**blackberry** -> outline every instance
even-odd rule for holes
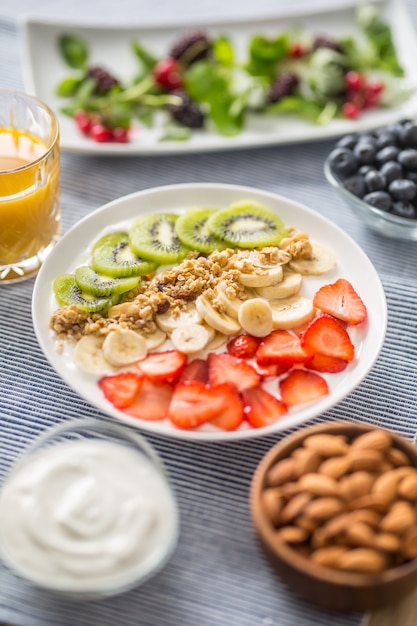
[[[178,90],[172,92],[171,94],[181,98],[181,104],[171,104],[167,105],[167,108],[174,120],[186,127],[193,128],[203,128],[205,119],[204,114],[198,104],[188,96],[185,92]]]
[[[284,97],[293,94],[299,83],[299,79],[295,73],[289,71],[285,71],[276,77],[272,84],[271,84],[267,98],[268,103],[276,103]]]
[[[344,49],[336,40],[330,37],[323,35],[317,35],[314,39],[312,46],[312,52],[320,48],[328,48],[335,51],[340,53],[344,53]]]
[[[170,50],[169,55],[172,58],[179,61],[184,66],[188,66],[196,61],[209,57],[211,50],[211,43],[206,33],[202,30],[195,30],[186,34],[177,41]]]
[[[87,77],[96,80],[95,93],[99,94],[103,94],[109,91],[113,87],[119,85],[119,81],[106,70],[99,66],[95,66],[89,68],[87,72]]]

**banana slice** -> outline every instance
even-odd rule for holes
[[[202,322],[202,317],[198,312],[194,303],[187,303],[187,307],[176,315],[171,309],[162,314],[157,315],[156,322],[160,329],[167,333],[171,333],[176,328],[185,324],[198,324]]]
[[[102,349],[104,338],[92,335],[85,335],[79,340],[74,349],[73,356],[74,363],[81,369],[86,372],[99,375],[114,371],[114,369],[105,357]]]
[[[115,367],[121,367],[143,359],[148,353],[145,339],[133,330],[125,329],[118,329],[109,333],[104,340],[102,347],[103,353],[106,360]]]
[[[267,300],[260,298],[253,298],[242,303],[239,312],[238,320],[244,330],[251,335],[258,337],[264,337],[271,333],[273,329],[273,316],[271,306]]]
[[[159,347],[165,342],[167,338],[167,334],[158,327],[154,332],[148,335],[145,335],[141,333],[136,331],[139,336],[143,337],[148,352],[155,350]]]
[[[240,307],[244,301],[249,299],[255,297],[255,291],[251,289],[244,289],[240,294],[239,292],[239,297],[230,297],[228,294],[228,287],[226,282],[222,280],[216,287],[216,295],[225,308],[225,312],[233,318],[238,319],[238,315]]]
[[[303,278],[301,274],[294,272],[284,271],[282,281],[270,286],[262,287],[257,288],[255,291],[257,295],[268,300],[286,298],[294,295],[298,293],[302,285]]]
[[[217,349],[226,343],[228,339],[228,336],[220,332],[216,331],[213,337],[205,347],[205,349],[209,351],[213,351]]]
[[[269,301],[272,311],[272,321],[274,329],[289,330],[308,322],[314,317],[314,306],[312,300],[303,296],[296,295],[288,298],[285,298]]]
[[[210,338],[209,332],[206,327],[200,324],[189,324],[176,327],[171,335],[171,341],[176,349],[185,354],[192,354],[200,351],[204,349],[208,343]]]
[[[266,287],[277,283],[281,281],[283,277],[283,270],[281,265],[276,265],[272,266],[264,267],[257,266],[253,273],[245,273],[241,272],[239,275],[239,280],[242,285],[255,288],[262,287]]]
[[[201,294],[196,301],[196,306],[197,310],[206,323],[221,333],[228,336],[237,334],[241,329],[241,327],[237,320],[224,313],[217,311],[211,304],[205,295]]]
[[[301,258],[293,258],[289,263],[289,265],[293,271],[297,272],[303,275],[321,275],[328,272],[336,266],[336,257],[332,251],[321,243],[311,242],[313,253],[313,257],[309,259]]]

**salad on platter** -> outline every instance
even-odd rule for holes
[[[97,237],[91,246],[88,261],[71,272],[56,276],[52,285],[57,306],[48,321],[59,349],[68,356],[68,344],[75,369],[94,379],[97,389],[116,410],[144,422],[169,422],[174,429],[191,430],[209,427],[220,432],[267,427],[301,406],[316,402],[330,393],[328,378],[340,374],[356,362],[361,339],[366,332],[368,312],[366,306],[350,281],[334,272],[337,262],[336,254],[320,241],[311,240],[307,233],[286,225],[275,212],[262,203],[243,199],[222,208],[192,207],[181,213],[160,211],[142,215]],[[315,284],[313,289],[305,289],[309,281]]]
[[[411,95],[410,86],[403,80],[404,72],[398,57],[389,23],[378,13],[377,5],[359,5],[356,9],[357,31],[337,36],[326,33],[316,33],[296,25],[272,36],[259,33],[248,38],[243,59],[237,52],[231,39],[226,34],[211,35],[203,29],[188,31],[170,45],[162,57],[137,40],[131,42],[132,55],[137,59],[137,72],[127,80],[106,69],[104,65],[91,64],[89,42],[83,37],[66,32],[60,35],[58,43],[62,58],[73,71],[56,86],[56,95],[65,100],[60,111],[72,117],[80,132],[97,143],[129,142],[133,126],[151,127],[162,126],[161,140],[187,141],[195,132],[208,131],[226,137],[237,136],[245,130],[249,114],[263,117],[291,115],[318,125],[325,125],[335,118],[357,119],[365,111],[376,108],[395,107]]]

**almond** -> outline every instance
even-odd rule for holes
[[[322,460],[321,456],[315,451],[310,449],[300,448],[296,450],[296,453],[293,453],[293,457],[296,458],[297,464],[298,475],[301,476],[308,473],[316,472]]]
[[[283,510],[285,503],[281,490],[278,488],[267,488],[262,493],[262,505],[267,516],[274,525],[280,524],[282,510]]]
[[[384,460],[383,454],[380,450],[374,449],[356,448],[358,449],[351,449],[348,454],[348,467],[349,471],[356,471],[360,470],[374,472],[379,470]]]
[[[335,456],[337,457],[332,457],[325,460],[321,463],[317,471],[321,474],[328,476],[336,480],[340,478],[345,475],[348,469],[348,460],[346,456]]]
[[[377,528],[380,522],[381,518],[381,514],[374,510],[365,508],[355,510],[350,513],[349,516],[352,522],[352,523],[356,522],[363,522],[375,529]]]
[[[267,484],[270,486],[275,487],[298,478],[296,466],[296,461],[292,458],[287,458],[278,462],[270,468],[267,474]]]
[[[274,537],[278,541],[282,541],[286,543],[294,544],[303,543],[308,539],[309,535],[308,531],[302,528],[294,526],[284,526],[275,532]]]
[[[344,505],[340,499],[333,497],[322,497],[314,500],[307,504],[304,510],[305,514],[316,520],[322,521],[327,520],[337,514],[341,513],[345,509]]]
[[[342,570],[346,571],[362,573],[379,573],[388,567],[388,560],[385,555],[378,551],[370,548],[357,548],[355,549],[349,550],[341,555],[337,563],[337,567]]]
[[[304,492],[296,495],[289,501],[282,511],[281,516],[281,524],[287,524],[292,521],[303,512],[303,510],[308,502],[310,502],[313,496],[309,493]]]
[[[398,534],[402,534],[416,523],[416,516],[414,511],[410,504],[405,502],[397,502],[392,506],[390,510],[383,518],[380,523],[381,530]]]
[[[402,552],[406,558],[411,559],[417,557],[417,526],[413,526],[408,529],[404,535],[403,540]]]
[[[303,514],[300,514],[295,521],[295,524],[301,528],[303,528],[309,532],[310,533],[311,533],[317,529],[320,524],[320,522],[316,520],[314,520],[310,517]]]
[[[324,475],[316,473],[308,473],[301,477],[298,482],[298,488],[302,491],[306,491],[316,496],[333,496],[337,495],[338,489],[337,483],[334,479]]]
[[[401,545],[398,535],[382,532],[375,535],[374,542],[374,547],[384,552],[393,553],[399,552]]]
[[[389,504],[386,499],[384,495],[371,493],[372,494],[366,494],[350,501],[349,504],[349,508],[353,511],[360,509],[369,509],[374,511],[378,513],[384,513],[388,510]]]
[[[399,483],[399,478],[395,471],[389,471],[384,473],[377,477],[372,487],[372,493],[382,495],[386,499],[387,503],[393,502],[396,497],[397,487],[398,481]]]
[[[346,538],[352,546],[363,547],[374,547],[375,534],[371,527],[366,524],[362,522],[357,522],[347,526],[345,533]]]
[[[351,447],[352,450],[360,449],[373,450],[386,451],[391,447],[392,443],[392,439],[388,432],[380,429],[376,429],[362,435],[358,437],[352,442]]]
[[[330,546],[325,546],[321,548],[314,550],[311,554],[311,559],[314,563],[325,566],[330,567],[337,567],[337,563],[340,558],[348,549],[348,548],[344,546],[339,546],[334,545]]]
[[[397,490],[398,495],[408,500],[416,501],[417,497],[417,472],[415,475],[411,474],[401,479],[398,485]]]
[[[330,538],[334,537],[345,532],[346,529],[351,521],[351,513],[342,513],[338,515],[327,521],[323,527],[327,534]]]
[[[369,494],[375,479],[369,472],[361,471],[357,471],[341,479],[339,483],[339,494],[348,502],[366,494]]]
[[[312,435],[306,438],[303,443],[304,447],[314,450],[320,455],[326,458],[329,457],[342,455],[347,453],[349,448],[345,437],[337,435],[321,434],[316,435]]]
[[[406,466],[410,466],[410,461],[406,454],[401,450],[397,448],[393,447],[388,450],[386,454],[387,460],[391,463],[396,467]]]

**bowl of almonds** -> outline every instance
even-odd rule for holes
[[[417,585],[417,449],[407,440],[392,432],[367,425],[337,422],[305,428],[279,442],[261,460],[252,479],[250,501],[253,524],[265,554],[284,584],[304,599],[324,608],[345,611],[362,611],[373,610],[397,602]]]

